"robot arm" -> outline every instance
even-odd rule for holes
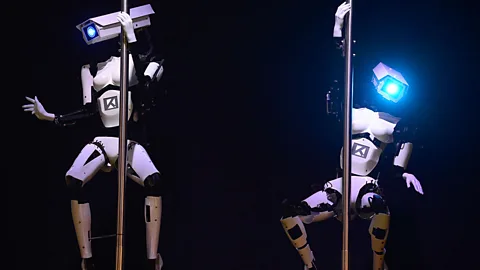
[[[135,66],[136,76],[138,78],[139,84],[135,91],[137,96],[135,108],[140,108],[140,114],[142,115],[149,111],[151,107],[155,106],[155,91],[153,91],[156,85],[162,77],[164,72],[164,65],[163,67],[164,60],[158,57],[155,53],[154,46],[151,41],[149,32],[145,28],[144,34],[148,47],[143,46],[137,42],[131,43],[130,42],[129,47],[133,60]]]
[[[401,141],[403,142],[398,142],[396,146],[397,147],[396,154],[394,158],[394,166],[402,168],[404,170],[406,170],[409,161],[412,153],[413,148],[413,144],[410,142],[405,142]]]
[[[330,86],[329,90],[326,95],[326,111],[328,115],[333,116],[336,120],[340,122],[343,118],[343,105],[340,88],[338,80],[334,80],[332,86]]]
[[[342,38],[342,34],[344,19],[345,15],[350,11],[351,6],[352,5],[345,2],[338,7],[336,12],[335,15],[335,23],[334,27],[333,36],[336,38]]]
[[[150,81],[154,81],[156,82],[160,81],[161,78],[163,74],[164,70],[163,64],[164,60],[162,58],[162,60],[155,62],[150,62],[145,71],[143,75]]]
[[[133,21],[129,14],[124,12],[120,12],[117,16],[117,20],[119,21],[122,26],[122,28],[126,34],[127,40],[129,44],[134,43],[137,41],[133,25]]]
[[[83,107],[79,110],[63,115],[56,115],[53,120],[56,125],[63,126],[72,125],[76,123],[76,121],[82,119],[90,117],[96,114],[97,109],[94,103],[92,103],[92,97],[93,77],[90,72],[90,65],[84,65],[81,69],[81,77],[83,96]]]
[[[61,115],[56,115],[54,119],[54,123],[57,125],[61,126],[65,126],[74,125],[78,119],[79,120],[84,119],[92,116],[96,114],[97,112],[95,104],[91,103],[88,103],[85,105],[80,109],[76,111],[67,114]]]
[[[57,125],[63,126],[75,124],[75,121],[84,118],[94,115],[96,112],[96,107],[92,103],[88,103],[80,110],[64,115],[56,115],[52,113],[48,113],[44,108],[40,101],[39,101],[37,97],[33,98],[25,97],[32,104],[27,104],[22,106],[25,112],[30,112],[34,115],[41,120],[53,122]]]
[[[338,7],[336,12],[335,15],[335,22],[334,26],[333,35],[335,43],[336,48],[342,50],[342,55],[344,55],[343,45],[344,41],[342,32],[343,30],[344,19],[346,14],[350,11],[351,5],[344,2]]]
[[[92,97],[93,77],[90,71],[90,65],[83,65],[81,71],[81,79],[83,95],[83,105],[85,105],[92,102]]]
[[[412,174],[406,172],[407,167],[413,150],[413,135],[414,131],[410,128],[398,124],[395,128],[395,133],[399,138],[396,145],[396,151],[393,162],[394,172],[394,177],[405,179],[407,187],[413,186],[415,190],[421,194],[424,194],[422,186],[417,178]],[[402,124],[402,121],[398,122]]]
[[[343,87],[338,80],[334,80],[333,84],[330,88],[326,95],[326,108],[327,114],[335,117],[338,122],[342,121],[343,117],[343,91]],[[342,51],[342,56],[344,56],[343,44],[344,40],[342,36],[342,32],[344,21],[345,16],[350,10],[350,4],[343,2],[337,9],[335,16],[335,23],[333,33],[335,44],[335,48]],[[332,66],[335,74],[341,74],[341,71],[336,69],[344,66],[340,62]]]
[[[394,131],[394,136],[396,143],[396,151],[394,157],[393,163],[395,170],[395,176],[401,176],[406,171],[413,149],[414,129],[406,124],[406,121],[403,119],[396,124]]]

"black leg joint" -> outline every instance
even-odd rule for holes
[[[156,172],[146,178],[144,182],[146,196],[152,196],[159,197],[163,195],[164,191],[164,182],[161,176],[160,177],[160,173]]]
[[[385,201],[380,195],[376,194],[369,198],[370,205],[375,214],[383,213],[384,214],[389,214],[389,210],[387,205]]]
[[[309,205],[305,202],[296,203],[292,203],[287,199],[285,199],[282,203],[283,212],[283,216],[284,218],[300,216],[307,216],[311,214],[311,209]]]
[[[69,193],[70,200],[75,200],[82,204],[82,203],[86,203],[88,202],[85,196],[84,195],[83,183],[81,180],[71,177],[67,177],[67,188],[69,192]]]

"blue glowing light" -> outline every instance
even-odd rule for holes
[[[393,83],[391,83],[387,85],[386,88],[387,93],[391,95],[395,95],[399,92],[399,88],[397,84]]]
[[[87,33],[90,38],[92,38],[96,36],[96,29],[94,27],[90,26],[87,29]]]
[[[378,94],[379,94],[385,99],[396,103],[403,98],[406,94],[408,90],[409,86],[407,82],[401,73],[389,67],[382,63],[379,63],[373,70],[372,82]]]

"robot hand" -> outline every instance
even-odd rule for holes
[[[419,193],[423,195],[424,194],[423,189],[418,179],[412,174],[407,173],[403,173],[402,177],[406,180],[407,188],[410,188],[411,185],[413,185],[414,189]]]
[[[26,98],[26,99],[33,104],[27,104],[22,106],[22,107],[26,112],[30,112],[35,115],[38,119],[43,120],[53,121],[55,117],[55,115],[47,112],[36,96],[35,97],[34,99],[27,97]]]
[[[351,6],[352,5],[345,2],[338,7],[336,12],[335,15],[334,35],[334,37],[341,37],[342,35],[342,31],[344,20],[345,15],[350,11]]]
[[[120,12],[118,16],[117,15],[117,20],[120,22],[125,33],[129,44],[137,41],[136,38],[133,26],[133,22],[129,14],[128,14],[124,12]]]

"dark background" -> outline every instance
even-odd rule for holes
[[[169,93],[161,101],[153,123],[151,155],[169,183],[165,198],[160,248],[166,269],[302,269],[301,259],[289,242],[279,223],[282,198],[302,199],[311,194],[310,185],[334,179],[343,130],[327,121],[324,105],[324,94],[334,76],[337,55],[332,55],[332,31],[335,10],[342,1],[254,1],[232,2],[210,1],[153,1],[152,34],[165,59],[164,87]],[[390,269],[470,269],[475,256],[475,194],[477,157],[475,153],[478,119],[475,77],[475,46],[474,9],[465,4],[431,1],[371,1],[355,1],[354,34],[358,43],[357,54],[363,57],[356,67],[356,79],[369,82],[372,67],[381,61],[402,72],[411,85],[409,101],[421,126],[422,147],[416,147],[408,169],[423,183],[425,195],[421,197],[402,183],[383,183],[392,214],[392,223],[387,248],[387,259]],[[7,167],[9,239],[16,248],[16,256],[9,259],[18,269],[81,269],[64,175],[83,146],[93,138],[101,127],[98,119],[68,128],[58,128],[21,111],[25,96],[37,96],[49,112],[66,113],[81,106],[80,68],[95,45],[87,46],[75,26],[86,19],[119,10],[120,1],[64,1],[60,3],[30,3],[23,3],[27,23],[34,29],[23,33],[16,52],[25,47],[24,59],[12,62],[23,66],[16,71],[15,98],[8,104],[14,113],[7,117],[14,129],[6,133],[9,158]],[[116,173],[101,173],[90,183],[93,236],[114,234],[116,225]],[[144,263],[145,251],[142,191],[129,181],[127,188],[126,269],[140,269]],[[321,269],[341,269],[341,222],[331,220],[308,226],[310,242]],[[371,269],[371,254],[367,222],[358,220],[352,224],[351,243],[352,269]],[[94,240],[93,247],[98,269],[113,269],[115,260],[115,238]],[[148,1],[130,1],[133,7]]]

